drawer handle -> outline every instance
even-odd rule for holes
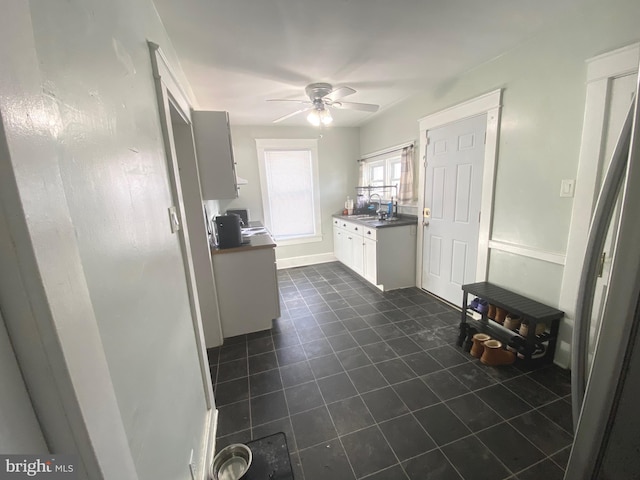
[[[354,230],[357,231],[358,229],[358,227],[355,227]]]
[[[369,234],[370,236],[371,232],[370,230],[366,232],[368,233],[366,234]]]
[[[343,223],[343,227],[346,227],[346,224]]]

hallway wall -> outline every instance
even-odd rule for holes
[[[64,412],[57,420],[43,410],[43,428],[54,453],[81,453],[89,478],[191,479],[188,464],[192,448],[197,468],[202,472],[205,428],[208,414],[189,305],[184,269],[178,237],[171,233],[167,209],[172,203],[147,40],[160,44],[187,92],[189,87],[151,0],[28,1],[8,0],[0,24],[0,105],[8,153],[0,157],[0,205],[7,216],[12,245],[3,244],[3,260],[13,254],[26,286],[19,300],[11,289],[23,286],[1,273],[0,294],[10,335],[22,345],[15,351],[22,365],[29,365],[29,344],[42,348],[42,357],[24,373],[28,385],[49,367],[56,385],[37,391],[36,405],[62,400]],[[28,302],[35,321],[30,332],[21,327],[30,320],[20,317],[19,301]],[[69,422],[66,441],[55,442],[64,432],[52,424],[56,421]]]

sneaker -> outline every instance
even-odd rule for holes
[[[477,306],[476,311],[483,314],[487,312],[488,310],[488,302],[485,300],[480,299]]]

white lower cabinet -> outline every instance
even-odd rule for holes
[[[416,225],[397,226],[376,229],[334,218],[333,226],[334,252],[337,259],[351,269],[382,290],[389,290],[415,286],[416,250]]]
[[[364,253],[363,239],[361,235],[355,233],[349,232],[347,235],[347,239],[349,251],[348,259],[351,263],[350,266],[354,271],[360,275],[363,275]]]
[[[247,247],[226,251],[221,251],[212,255],[214,274],[223,334],[224,338],[265,330],[272,328],[272,320],[280,316],[280,310],[275,253],[275,248],[254,248]]]
[[[334,255],[340,262],[345,263],[345,254],[344,252],[345,246],[344,242],[345,234],[343,230],[334,225],[333,232]]]
[[[365,279],[374,284],[377,284],[377,244],[375,240],[370,238],[363,238],[364,258],[363,272],[362,275]]]

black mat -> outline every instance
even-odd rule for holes
[[[285,434],[281,432],[263,438],[251,441],[246,444],[251,450],[253,458],[252,463],[243,480],[294,480],[293,472]]]

